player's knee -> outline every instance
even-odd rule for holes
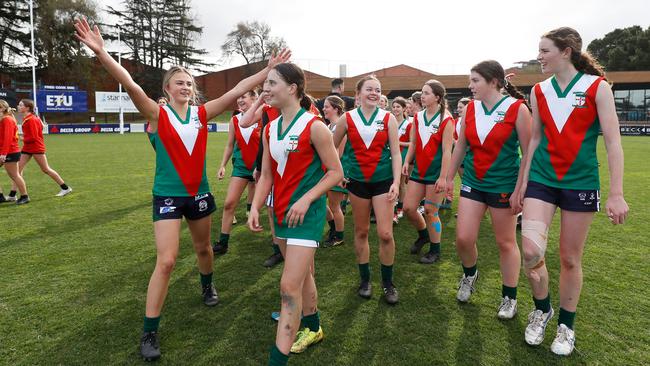
[[[543,266],[545,253],[547,247],[548,233],[548,228],[545,223],[537,220],[532,220],[524,219],[522,222],[522,231],[523,265],[527,273],[530,271]]]
[[[367,241],[368,239],[368,231],[366,230],[355,230],[355,239],[358,241]]]
[[[561,268],[567,270],[572,271],[581,268],[581,260],[580,256],[572,254],[565,255],[561,253],[560,258],[560,260]]]
[[[378,237],[381,245],[389,245],[393,240],[393,234],[391,230],[379,230],[378,233]]]
[[[283,302],[285,302],[285,296],[287,297],[287,301],[291,300],[302,290],[298,287],[301,285],[297,281],[285,278],[285,276],[283,276],[280,283],[280,288]]]
[[[226,199],[226,200],[224,203],[224,211],[226,211],[230,212],[235,210],[237,206],[238,201],[233,199]]]
[[[176,258],[172,256],[164,256],[166,257],[159,258],[157,262],[157,266],[159,270],[163,275],[167,276],[171,275],[172,272],[175,266],[176,260]]]

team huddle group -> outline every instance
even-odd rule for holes
[[[380,79],[370,75],[357,81],[355,99],[333,94],[315,103],[306,93],[304,72],[289,61],[291,54],[287,49],[270,58],[267,68],[243,80],[221,97],[201,105],[192,75],[182,67],[172,67],[163,78],[164,99],[157,102],[149,98],[125,70],[105,50],[100,31],[82,19],[75,22],[76,37],[93,51],[106,70],[124,86],[137,108],[149,122],[147,131],[157,158],[153,190],[153,217],[157,259],[148,287],[140,353],[148,361],[161,357],[158,330],[161,312],[178,251],[181,220],[186,219],[197,256],[204,304],[212,307],[220,302],[212,280],[214,255],[226,255],[236,207],[244,191],[249,189],[248,226],[253,232],[261,232],[260,210],[267,206],[275,253],[264,264],[269,267],[284,261],[280,282],[281,308],[272,315],[278,322],[276,337],[269,356],[269,365],[287,365],[289,353],[300,353],[323,339],[316,285],[314,255],[317,247],[343,244],[344,212],[348,200],[352,210],[355,255],[359,273],[358,296],[368,299],[373,296],[368,237],[372,221],[376,222],[381,278],[381,295],[388,304],[397,304],[400,296],[393,280],[395,249],[393,223],[405,215],[418,233],[410,251],[417,255],[427,243],[429,249],[419,262],[432,265],[439,261],[442,226],[438,211],[453,198],[455,174],[462,176],[458,205],[455,246],[463,268],[456,300],[468,303],[479,279],[477,242],[481,220],[488,211],[500,256],[502,295],[496,312],[499,319],[509,320],[517,314],[517,287],[521,264],[530,284],[535,307],[529,314],[524,339],[529,345],[541,345],[549,321],[558,313],[557,333],[550,350],[559,355],[570,355],[575,345],[574,319],[582,283],[581,259],[590,224],[601,203],[596,143],[601,131],[609,159],[610,189],[605,211],[613,224],[623,224],[628,212],[622,189],[623,157],[613,96],[601,67],[587,53],[581,52],[582,40],[576,31],[565,26],[548,32],[540,38],[538,61],[550,78],[534,86],[528,102],[507,77],[503,68],[497,61],[481,61],[470,70],[469,85],[473,97],[460,100],[455,120],[446,101],[445,85],[430,79],[409,100],[399,97],[389,102],[382,94]],[[210,243],[211,214],[217,209],[206,176],[207,122],[228,109],[236,101],[239,110],[233,115],[218,178],[223,180],[229,159],[233,166],[225,200],[219,239]],[[544,260],[550,224],[558,207],[561,211],[559,310],[552,308],[548,287],[549,275]],[[517,217],[521,212],[522,256],[516,239]],[[333,92],[342,92],[340,80],[335,79]],[[326,220],[329,224],[329,233],[322,238]]]

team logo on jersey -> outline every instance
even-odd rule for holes
[[[502,111],[498,111],[496,114],[494,122],[496,123],[500,123],[504,122],[505,118],[505,116],[506,112]]]
[[[296,152],[298,152],[299,135],[290,135],[289,137],[289,141],[286,150],[287,153]]]
[[[587,108],[586,101],[586,94],[583,92],[574,92],[574,103],[572,106],[576,108]]]
[[[164,200],[164,204],[167,206],[168,206],[172,205],[174,201],[173,200],[172,198],[167,198]]]
[[[208,204],[206,200],[201,200],[199,203],[199,211],[202,212],[206,211],[208,207]]]
[[[203,127],[203,126],[198,117],[199,116],[194,116],[192,119],[192,123],[193,123],[195,128],[198,129],[202,129]]]
[[[375,120],[377,121],[372,122],[376,124],[376,131],[383,131],[384,129],[384,124],[383,120]]]

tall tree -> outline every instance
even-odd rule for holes
[[[26,67],[30,65],[29,60],[31,53],[30,47],[29,10],[29,5],[26,1],[18,0],[4,0],[0,2],[0,71],[6,71],[22,67]]]
[[[641,26],[633,26],[608,32],[603,38],[593,40],[586,49],[609,71],[630,70],[650,70],[650,27],[644,30]]]
[[[162,72],[151,72],[151,68],[159,71],[171,65],[178,65],[197,70],[210,65],[199,57],[208,52],[193,45],[202,33],[202,27],[196,24],[196,19],[191,15],[191,0],[124,0],[122,4],[122,9],[107,7],[108,13],[118,18],[122,40],[129,50],[125,55],[134,61],[139,67],[134,73],[135,80],[141,84],[148,94],[155,96],[161,93]],[[107,39],[116,40],[116,29],[108,29]]]
[[[238,22],[234,30],[228,33],[226,40],[221,46],[224,61],[235,56],[242,56],[247,64],[252,63],[267,59],[274,53],[281,49],[286,47],[286,43],[284,39],[280,37],[271,37],[271,29],[269,25],[262,22],[255,21],[251,22]]]

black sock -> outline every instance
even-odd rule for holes
[[[0,192],[0,199],[1,199],[5,198],[4,194]]]
[[[328,220],[328,224],[330,229],[330,231],[334,232],[335,230],[335,224],[334,220]]]
[[[502,284],[502,297],[506,297],[507,296],[511,299],[515,300],[517,297],[517,287],[510,287]]]
[[[560,308],[558,320],[558,325],[563,324],[567,326],[568,328],[573,330],[573,328],[576,312],[571,312],[566,310],[561,307]]]
[[[160,320],[160,316],[152,318],[146,317],[145,315],[144,320],[143,332],[153,332],[157,331],[159,326]]]
[[[548,313],[551,309],[550,300],[550,293],[546,298],[542,299],[536,299],[533,295],[533,299],[535,304],[535,308],[536,310],[540,310],[544,313]]]
[[[21,194],[19,198],[20,199],[26,198],[24,199],[29,198],[27,194],[23,195]]]
[[[67,190],[70,188],[67,186],[68,185],[64,183],[60,185],[60,186],[62,190]]]
[[[474,266],[470,267],[461,266],[463,267],[463,271],[466,277],[471,277],[475,275],[477,271],[477,265],[475,264]]]
[[[227,247],[228,247],[229,238],[230,234],[222,233],[221,232],[219,242],[222,246]]]
[[[336,231],[335,230],[334,235],[337,239],[342,240],[344,236],[344,232],[342,231]]]
[[[247,211],[248,213],[251,209],[252,205],[251,203],[247,203]]]
[[[15,197],[17,193],[16,191],[12,190],[11,190],[9,194],[9,197]]]
[[[273,247],[274,254],[281,254],[281,251],[278,244],[273,243],[272,247]]]
[[[429,252],[432,253],[440,253],[440,243],[435,243],[431,242]]]
[[[418,230],[418,239],[428,239],[429,236],[427,228],[425,227],[424,229],[420,230]]]
[[[213,271],[212,273],[206,274],[200,273],[200,278],[202,287],[205,287],[211,284],[212,284]]]

